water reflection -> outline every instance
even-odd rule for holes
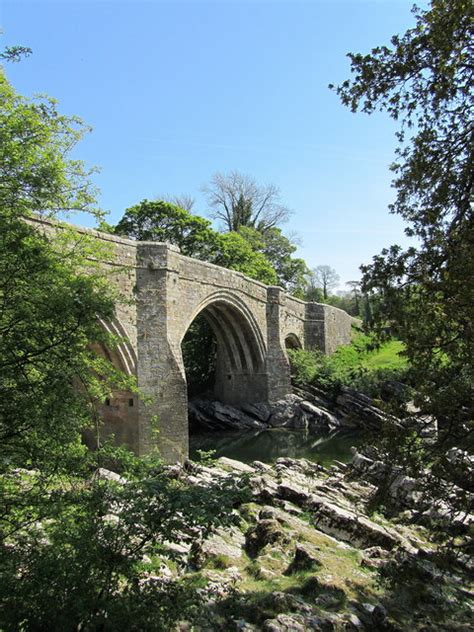
[[[347,432],[319,433],[318,434],[286,429],[270,429],[241,432],[215,432],[190,436],[190,455],[193,460],[198,458],[198,450],[208,451],[215,450],[215,457],[225,456],[244,462],[250,462],[254,460],[270,463],[281,457],[303,458],[329,466],[335,459],[345,463],[350,461],[352,455],[350,451],[351,446],[358,446],[362,441],[361,433]]]

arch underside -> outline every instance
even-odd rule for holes
[[[264,401],[267,396],[265,369],[265,348],[260,330],[245,305],[227,296],[212,296],[198,308],[193,315],[192,323],[199,315],[206,319],[213,331],[217,342],[216,375],[214,393],[217,399],[227,403],[236,403]]]
[[[127,375],[135,375],[137,363],[136,354],[128,339],[124,328],[120,322],[116,319],[109,321],[99,319],[100,324],[105,331],[116,339],[116,344],[112,352],[110,352],[110,359],[114,365],[121,370]]]

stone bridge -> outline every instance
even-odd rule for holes
[[[91,235],[108,246],[105,266],[111,282],[119,287],[123,298],[117,306],[114,322],[103,323],[104,328],[120,337],[118,348],[99,350],[125,373],[136,376],[140,397],[126,392],[117,392],[101,406],[104,434],[114,434],[116,441],[128,445],[138,454],[144,454],[157,445],[166,461],[182,460],[188,453],[187,384],[180,343],[197,315],[203,315],[210,324],[217,340],[216,399],[232,404],[276,401],[291,391],[290,368],[286,351],[287,347],[316,348],[331,354],[339,345],[349,343],[352,318],[345,312],[327,305],[304,302],[288,295],[279,287],[267,286],[240,273],[182,255],[177,247],[163,243],[134,241],[88,229],[74,227],[79,235]],[[48,221],[38,219],[34,222],[48,231],[52,226]]]

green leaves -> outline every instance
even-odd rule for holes
[[[392,38],[390,47],[376,47],[370,55],[350,55],[353,78],[336,89],[343,103],[352,109],[373,113],[378,107],[400,123],[396,160],[392,166],[396,199],[389,209],[407,220],[407,235],[416,239],[415,245],[404,250],[395,245],[374,257],[372,265],[363,267],[363,289],[373,297],[375,327],[380,336],[388,329],[404,343],[412,380],[416,390],[415,402],[421,419],[433,416],[438,422],[438,440],[427,448],[411,442],[408,456],[417,467],[434,465],[452,444],[472,450],[472,421],[474,417],[473,366],[474,348],[474,218],[473,214],[474,156],[474,63],[472,41],[474,6],[470,0],[432,0],[429,10],[414,9],[415,26],[404,34]],[[407,463],[407,448],[388,437],[385,446],[403,466]],[[451,502],[443,486],[435,485],[431,491],[436,498]],[[467,508],[459,502],[456,510]]]
[[[213,230],[209,221],[167,202],[143,200],[141,203],[128,209],[114,230],[118,234],[139,240],[163,241],[178,246],[183,254],[238,271],[250,277],[269,284],[276,283],[276,275],[269,262],[262,253],[256,252],[242,235],[236,232],[220,233]]]
[[[289,239],[283,235],[281,229],[274,227],[269,228],[262,234],[254,228],[246,226],[241,226],[238,231],[251,245],[254,251],[259,252],[265,256],[275,270],[277,277],[276,283],[292,294],[303,294],[306,283],[306,278],[309,272],[305,262],[301,259],[292,256],[298,247]]]
[[[182,254],[209,261],[211,254],[216,248],[216,241],[217,235],[211,228],[211,222],[201,217],[193,215],[187,211],[167,202],[143,200],[141,203],[126,210],[124,215],[115,228],[114,233],[142,241],[152,241],[167,242],[179,247]]]
[[[267,284],[272,285],[277,282],[277,276],[271,264],[262,253],[254,251],[246,239],[236,232],[229,232],[227,233],[217,233],[217,250],[211,258],[211,262],[221,266],[241,272],[245,275]]]
[[[72,478],[51,480],[42,497],[53,496],[55,510],[48,513],[48,520],[41,519],[39,488],[26,496],[33,505],[27,513],[31,521],[15,536],[15,546],[4,547],[0,556],[0,626],[2,630],[33,629],[51,629],[51,612],[55,612],[54,629],[61,630],[85,629],[90,630],[144,629],[169,630],[173,621],[183,619],[187,609],[198,599],[193,590],[176,579],[159,579],[161,567],[172,559],[173,555],[165,544],[171,542],[192,543],[198,534],[204,538],[215,526],[234,523],[233,506],[249,500],[249,493],[243,480],[229,476],[205,486],[191,485],[171,476],[158,462],[143,463],[136,475],[121,483],[109,480]],[[22,478],[18,475],[11,482],[26,489],[33,484],[31,475]],[[172,596],[177,594],[181,597],[178,604]],[[148,561],[144,570],[144,555]]]
[[[78,117],[66,117],[59,114],[54,100],[46,98],[35,100],[29,100],[16,94],[0,70],[0,163],[2,167],[0,174],[0,205],[3,214],[15,215],[33,213],[54,214],[58,212],[85,211],[100,215],[95,205],[95,189],[87,179],[94,170],[87,170],[80,161],[67,159],[67,155],[88,130]]]

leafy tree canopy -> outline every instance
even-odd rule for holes
[[[257,252],[261,252],[271,264],[275,271],[277,276],[277,283],[290,293],[303,297],[306,280],[309,271],[303,259],[292,257],[293,253],[296,251],[297,247],[290,239],[285,236],[279,228],[273,227],[262,233],[253,228],[246,226],[241,226],[238,231],[251,245],[253,250]]]
[[[16,463],[52,464],[55,449],[64,451],[64,446],[77,439],[79,430],[90,421],[92,412],[87,390],[101,391],[92,374],[98,362],[89,351],[89,342],[104,342],[105,338],[97,317],[110,318],[113,312],[113,297],[103,276],[89,259],[101,256],[90,240],[63,228],[54,240],[24,221],[32,213],[53,216],[59,212],[78,210],[96,213],[93,190],[87,178],[88,173],[80,162],[68,159],[67,154],[86,130],[79,119],[64,117],[58,113],[53,100],[31,101],[18,96],[0,72],[0,239],[0,435],[3,457],[0,468]],[[75,388],[79,379],[85,389]]]
[[[87,170],[81,161],[65,158],[88,130],[79,117],[67,117],[59,114],[54,99],[29,100],[17,95],[0,70],[0,159],[2,167],[0,174],[0,203],[3,215],[10,218],[33,212],[52,215],[62,212],[83,211],[99,215],[95,202],[95,191],[88,179],[93,170]]]
[[[216,249],[217,234],[212,230],[210,221],[192,214],[186,210],[168,202],[144,200],[138,204],[127,209],[124,215],[114,229],[114,233],[141,241],[156,241],[167,242],[179,247],[183,254],[208,261]]]
[[[139,204],[128,209],[116,227],[110,227],[115,233],[138,240],[161,241],[177,245],[183,254],[190,256],[241,272],[250,277],[269,284],[275,283],[277,278],[271,264],[262,253],[254,251],[248,241],[237,232],[221,233],[213,230],[209,221],[167,202],[144,200]]]
[[[272,285],[277,283],[277,275],[271,264],[264,254],[254,251],[248,241],[237,232],[218,233],[218,250],[212,259],[212,263],[238,271],[252,278],[259,280],[264,283]]]
[[[375,293],[379,310],[374,315],[376,325],[382,332],[388,323],[392,330],[405,344],[418,392],[417,402],[422,413],[433,413],[439,421],[441,432],[438,443],[430,449],[442,459],[447,445],[456,440],[466,442],[474,414],[472,383],[473,372],[474,238],[472,205],[474,150],[473,100],[474,66],[472,36],[474,7],[470,0],[433,0],[428,10],[414,8],[415,26],[402,35],[393,36],[389,46],[377,46],[367,55],[349,54],[353,76],[336,89],[343,103],[355,111],[360,110],[370,114],[378,109],[386,112],[399,123],[397,157],[392,167],[396,197],[390,209],[408,222],[406,233],[416,238],[416,245],[405,250],[396,245],[386,249],[364,268],[363,290]]]

